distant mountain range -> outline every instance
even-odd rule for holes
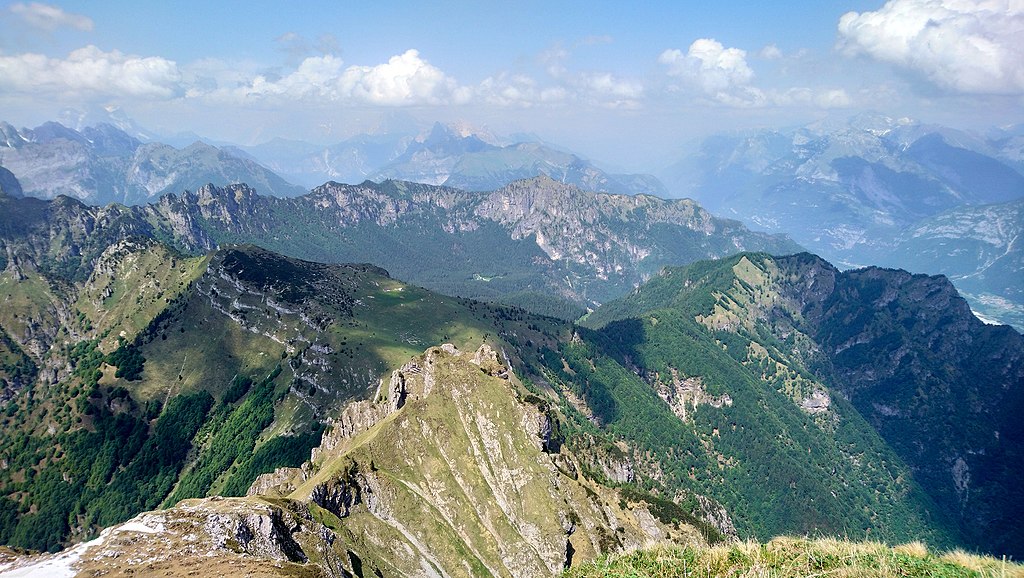
[[[91,204],[100,205],[115,202],[130,205],[152,201],[167,193],[194,190],[208,183],[228,184],[245,181],[265,194],[280,196],[296,196],[306,191],[289,183],[252,160],[239,158],[200,141],[182,149],[155,142],[144,143],[110,124],[102,124],[76,131],[51,121],[33,129],[16,129],[8,123],[0,123],[0,164],[16,176],[25,195],[48,199],[61,195],[67,195]]]
[[[885,264],[919,272],[948,274],[967,294],[978,311],[1006,321],[1020,321],[1024,305],[1016,288],[1024,284],[1024,270],[1011,259],[1002,259],[999,274],[987,273],[1000,250],[1015,251],[1012,236],[979,249],[978,233],[942,225],[942,234],[926,232],[939,222],[970,222],[989,233],[983,235],[988,243],[995,231],[1022,230],[1024,223],[1011,203],[1024,198],[1024,133],[1019,127],[996,131],[984,136],[875,115],[863,115],[841,124],[822,123],[789,130],[768,130],[712,137],[703,142],[698,152],[673,166],[663,176],[673,193],[695,198],[713,212],[737,217],[756,229],[787,233],[804,246],[829,259],[846,266]],[[952,258],[919,258],[918,248],[936,255],[944,251]],[[941,236],[942,248],[925,249],[921,244]],[[917,241],[907,238],[912,230]]]
[[[876,115],[862,115],[842,123],[822,122],[790,130],[768,130],[707,138],[696,153],[673,166],[662,175],[676,195],[693,197],[714,213],[735,217],[754,229],[791,235],[799,244],[843,266],[882,265],[948,275],[983,318],[1024,328],[1024,274],[1016,233],[1024,228],[1018,201],[1024,198],[1024,127],[1009,127],[981,135]],[[197,141],[181,149],[148,140],[150,134],[115,109],[101,118],[111,122],[74,130],[54,122],[29,130],[0,123],[0,186],[10,194],[50,198],[63,193],[91,204],[145,204],[167,194],[244,182],[263,196],[295,197],[309,190],[287,183],[281,176],[313,189],[324,183],[400,180],[481,192],[497,190],[517,180],[541,175],[588,191],[669,196],[663,183],[649,174],[609,174],[585,159],[529,135],[505,138],[465,126],[437,124],[417,136],[405,123],[391,133],[357,136],[331,146],[279,139],[256,146],[212,145]],[[61,118],[77,127],[94,117],[68,114]]]
[[[232,146],[227,149],[233,153],[259,162],[284,177],[309,188],[315,187],[330,181],[345,183],[359,183],[371,178],[378,169],[400,156],[414,139],[414,135],[403,133],[390,133],[381,135],[368,135],[356,136],[333,145],[323,146],[297,140],[276,139],[256,146]]]
[[[18,129],[0,122],[0,165],[15,174],[25,195],[48,199],[64,194],[95,205],[117,202],[128,205],[145,204],[165,194],[196,190],[205,184],[224,185],[244,182],[266,196],[294,197],[326,182],[356,183],[394,179],[480,191],[493,190],[520,179],[542,175],[595,192],[666,196],[666,188],[652,175],[606,173],[588,160],[545,143],[510,140],[452,125],[435,124],[430,132],[420,135],[404,132],[356,136],[331,146],[278,139],[257,146],[215,145],[197,139],[180,149],[151,139],[147,133],[126,118],[112,116],[108,121],[76,130],[53,121],[33,129]],[[68,114],[65,121],[81,125],[84,118]]]
[[[462,126],[435,123],[430,131],[419,135],[399,132],[380,135],[360,135],[331,146],[320,147],[299,141],[276,140],[262,145],[238,148],[285,177],[311,187],[330,181],[357,183],[367,179],[378,182],[391,179],[447,186],[473,191],[487,191],[499,188],[513,181],[542,175],[591,191],[619,194],[649,194],[664,197],[667,191],[660,181],[651,175],[608,173],[580,156],[540,141],[503,138]]]

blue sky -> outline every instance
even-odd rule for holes
[[[28,127],[56,117],[66,108],[95,112],[114,107],[157,133],[193,132],[214,139],[253,144],[278,136],[326,143],[379,129],[396,116],[423,124],[460,121],[501,134],[530,132],[611,164],[636,169],[665,157],[690,139],[716,131],[795,124],[871,111],[971,129],[1024,122],[1024,7],[1022,0],[933,0],[822,1],[812,2],[510,2],[305,2],[298,5],[272,2],[0,2],[0,119]]]

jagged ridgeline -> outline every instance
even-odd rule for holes
[[[248,186],[204,187],[196,192],[162,197],[157,203],[143,207],[88,207],[64,197],[46,205],[31,199],[0,200],[12,213],[11,223],[38,244],[34,250],[49,251],[54,267],[66,268],[65,276],[95,253],[89,246],[104,247],[111,241],[131,234],[156,238],[187,253],[202,253],[228,243],[252,243],[286,255],[321,262],[367,262],[382,266],[398,278],[444,293],[526,307],[534,311],[575,320],[585,308],[621,296],[667,265],[725,256],[742,249],[786,253],[800,249],[787,238],[752,232],[735,221],[713,217],[693,201],[592,193],[542,177],[512,183],[494,192],[468,192],[455,189],[394,181],[348,185],[328,183],[301,197],[289,199],[261,196]]]

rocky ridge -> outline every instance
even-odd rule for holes
[[[187,500],[170,509],[144,513],[63,557],[69,575],[123,575],[141,572],[165,572],[175,576],[200,567],[207,574],[228,568],[267,575],[418,576],[555,576],[567,567],[607,554],[666,543],[705,544],[696,528],[657,518],[644,501],[626,497],[581,473],[579,459],[563,446],[551,444],[552,421],[560,417],[529,398],[498,354],[485,344],[472,355],[445,344],[431,349],[396,371],[374,399],[349,406],[302,469],[284,469],[257,479],[246,498]],[[21,571],[54,563],[49,557],[10,562],[2,571]]]
[[[194,192],[163,196],[158,202],[142,207],[88,207],[66,197],[47,203],[32,199],[0,198],[9,215],[1,226],[10,228],[0,241],[8,261],[16,264],[20,254],[67,277],[86,274],[91,261],[113,240],[136,236],[158,239],[188,253],[204,253],[226,243],[254,243],[291,256],[325,262],[374,262],[401,278],[450,294],[544,308],[543,313],[561,313],[575,307],[592,306],[631,290],[666,265],[731,254],[738,250],[764,250],[783,254],[800,249],[786,238],[751,232],[735,221],[716,218],[691,201],[592,193],[539,176],[486,194],[401,182],[352,186],[329,183],[293,200],[262,196],[246,185],[204,186]],[[427,263],[443,263],[445,267],[430,267]]]
[[[542,177],[517,182],[490,193],[474,193],[447,188],[394,182],[353,186],[329,183],[296,200],[260,198],[241,186],[224,189],[205,187],[195,194],[166,197],[147,210],[151,218],[174,224],[170,231],[186,245],[198,247],[208,245],[211,239],[227,237],[267,243],[287,253],[313,258],[376,262],[403,278],[475,297],[527,290],[553,291],[574,302],[595,303],[635,286],[666,264],[754,248],[782,252],[796,251],[798,247],[784,238],[752,233],[733,221],[715,218],[690,200],[667,201],[654,197],[595,194]],[[442,262],[457,259],[452,268],[473,279],[468,281],[439,278],[416,267],[433,257],[421,254],[436,247]],[[350,244],[361,235],[396,235],[393,244],[406,254],[382,250],[378,253],[359,253]],[[331,234],[339,238],[317,247],[305,244],[290,226],[296,215],[308,214],[307,235]],[[505,244],[502,267],[497,274],[482,262],[493,261],[496,254],[467,254],[467,243],[473,243],[492,251]]]

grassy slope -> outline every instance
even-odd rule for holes
[[[967,554],[961,551],[942,553],[929,551],[922,543],[910,543],[893,548],[874,542],[852,542],[828,539],[777,538],[763,544],[748,542],[723,545],[707,549],[700,548],[643,550],[583,565],[566,572],[563,578],[706,578],[721,577],[744,578],[777,578],[824,576],[843,578],[902,578],[906,577],[935,578],[1012,578],[1024,576],[1024,566],[1003,560]]]
[[[667,272],[627,298],[608,305],[584,320],[590,327],[602,327],[588,339],[596,345],[580,359],[597,358],[598,371],[592,375],[580,361],[569,361],[573,369],[586,375],[585,397],[609,399],[603,405],[612,431],[640,443],[640,447],[655,452],[667,482],[709,495],[728,505],[741,534],[765,539],[785,533],[822,533],[900,541],[921,538],[944,545],[955,543],[942,514],[910,479],[910,471],[848,403],[833,395],[830,413],[811,416],[794,403],[813,389],[828,389],[809,373],[799,358],[786,355],[787,347],[762,335],[709,330],[694,319],[709,312],[727,318],[722,295],[736,287],[751,289],[749,297],[735,296],[733,304],[758,298],[742,256]],[[615,367],[620,364],[634,366],[653,383],[664,383],[673,369],[688,377],[700,377],[711,396],[730,395],[731,405],[697,407],[690,422],[682,423],[656,402],[650,386],[634,374]]]
[[[468,353],[455,357],[435,349],[416,361],[436,384],[428,395],[411,399],[403,408],[329,452],[317,472],[290,496],[307,501],[316,488],[338,483],[355,485],[359,479],[374,479],[373,491],[362,499],[375,502],[373,514],[364,507],[356,507],[342,519],[321,510],[322,521],[337,530],[346,547],[388,574],[415,575],[421,560],[412,551],[429,551],[431,562],[453,576],[502,575],[548,575],[562,566],[568,541],[576,561],[596,558],[602,552],[642,543],[644,536],[637,514],[612,489],[577,475],[570,456],[542,454],[538,441],[524,424],[537,418],[540,409],[523,400],[530,396],[516,381],[489,376],[467,361]],[[661,526],[662,538],[681,543],[703,543],[696,529],[682,524]],[[425,378],[420,373],[407,373],[410,391],[421,392]]]
[[[105,252],[96,269],[85,284],[74,307],[92,328],[94,334],[101,337],[100,348],[107,353],[117,348],[119,338],[130,342],[162,311],[181,294],[205,271],[208,259],[204,257],[187,257],[180,255],[157,243],[142,241],[125,241],[112,246]]]
[[[443,296],[391,279],[374,267],[330,267],[280,258],[254,248],[241,248],[235,254],[255,258],[248,268],[224,269],[225,252],[211,257],[183,258],[152,242],[122,242],[107,251],[93,275],[81,285],[76,302],[64,306],[73,324],[60,330],[54,355],[69,356],[75,372],[56,383],[23,390],[0,414],[6,436],[0,443],[0,456],[9,462],[0,479],[0,540],[38,549],[54,548],[68,536],[87,537],[98,523],[109,524],[161,503],[171,492],[178,498],[217,492],[243,493],[258,473],[301,463],[319,440],[319,422],[345,401],[366,396],[388,372],[430,344],[449,341],[468,348],[485,341],[517,352],[553,343],[562,323],[517,311]],[[4,277],[6,323],[20,332],[31,323],[59,326],[55,294],[42,276],[31,276],[20,282]],[[160,429],[160,419],[174,420],[177,414],[196,418],[183,430]],[[116,358],[142,360],[138,374],[119,376]],[[7,346],[3,359],[16,364],[17,351]],[[313,279],[295,295],[295,278]],[[327,322],[320,329],[307,325],[303,318]],[[123,340],[125,356],[109,355]],[[286,313],[277,314],[267,301],[274,300]],[[30,515],[42,507],[46,515]]]

